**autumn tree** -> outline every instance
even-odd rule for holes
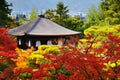
[[[2,27],[6,25],[9,20],[10,22],[10,18],[7,16],[11,13],[11,9],[9,9],[9,5],[10,6],[12,5],[7,2],[5,1],[7,0],[1,0],[0,3],[0,27]]]
[[[28,51],[18,50],[18,56],[15,60],[18,65],[14,68],[15,74],[16,76],[20,76],[24,79],[37,80],[35,79],[44,80],[86,80],[119,80],[120,78],[120,53],[120,37],[116,36],[111,35],[113,34],[110,34],[106,35],[108,38],[108,40],[101,40],[97,41],[101,43],[102,44],[97,47],[94,46],[94,44],[98,44],[96,43],[92,36],[87,36],[83,39],[87,39],[85,43],[83,41],[79,40],[79,45],[82,45],[78,48],[72,47],[72,46],[68,44],[67,46],[59,46],[53,45],[55,46],[51,47],[47,45],[43,45],[43,47],[40,46],[37,51],[27,50]],[[72,38],[71,41],[75,41],[74,42],[78,41],[78,39]],[[85,47],[84,44],[88,43],[87,44]],[[29,54],[25,54],[25,52],[27,53]]]
[[[120,8],[119,3],[120,5],[120,0],[102,0],[101,4],[100,5],[101,9],[104,10],[105,15],[106,17],[105,16],[105,21],[109,24],[120,24]]]
[[[14,38],[9,35],[8,32],[9,29],[5,28],[0,28],[0,80],[11,80],[9,79],[13,80],[17,80],[16,77],[12,77],[14,76],[13,73],[13,69],[14,65],[13,67],[14,64],[12,60],[10,59],[12,58],[16,58],[17,56],[15,50],[15,49],[17,46],[16,42],[15,42]]]

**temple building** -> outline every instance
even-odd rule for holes
[[[17,37],[17,39],[18,47],[22,49],[26,49],[32,46],[37,47],[40,45],[47,44],[47,45],[51,45],[56,44],[63,45],[63,43],[65,40],[64,38],[67,36],[75,36],[80,34],[80,32],[73,31],[57,24],[48,19],[43,16],[39,16],[38,18],[34,20],[22,25],[12,29],[10,29],[8,33],[12,35]]]

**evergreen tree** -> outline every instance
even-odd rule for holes
[[[9,9],[9,6],[12,6],[12,4],[10,4],[7,2],[5,1],[7,0],[0,0],[0,27],[2,27],[6,25],[10,20],[11,19],[7,16],[11,13],[11,9]]]
[[[57,5],[57,7],[56,12],[57,16],[62,17],[68,17],[69,8],[68,10],[67,8],[69,7],[65,6],[64,6],[63,2],[59,2]]]
[[[69,19],[69,13],[68,15],[69,10],[68,7],[63,4],[63,2],[58,2],[56,9],[51,10],[51,9],[46,10],[44,14],[46,18],[47,18],[53,21],[62,26],[66,27],[66,21],[68,17]]]
[[[56,12],[55,19],[54,17],[53,21],[65,27],[66,25],[66,19],[70,16],[68,14],[69,10],[67,6],[64,6],[63,2],[59,2],[57,5],[57,9],[55,9],[55,14]]]

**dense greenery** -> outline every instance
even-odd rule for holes
[[[11,4],[7,3],[6,0],[1,0],[0,3],[0,27],[6,26],[6,25],[10,20],[11,19],[7,16],[11,13],[11,9],[9,9],[9,6],[11,6]]]
[[[72,17],[72,16],[69,15],[69,11],[68,6],[65,6],[64,3],[60,2],[59,1],[56,7],[56,9],[49,9],[44,12],[43,15],[47,18],[55,22],[60,25],[72,30],[78,31],[82,32],[81,36],[79,36],[83,38],[84,34],[84,30],[91,26],[95,26],[100,25],[100,26],[111,25],[119,24],[120,22],[119,18],[120,19],[119,11],[120,12],[119,4],[117,3],[120,3],[119,0],[102,0],[99,5],[98,7],[93,6],[95,5],[91,6],[91,7],[88,12],[86,16],[86,20],[81,20],[79,15],[77,16]],[[36,9],[34,9],[31,11],[30,18],[31,19],[25,20],[21,17],[19,17],[19,24],[17,24],[18,25],[24,24],[25,23],[38,17],[38,13]],[[16,26],[16,23],[15,25]]]
[[[69,10],[67,6],[63,6],[65,5],[61,2],[60,1],[57,5],[57,8],[52,10],[49,10],[51,9],[46,10],[44,14],[46,18],[48,18],[57,23],[60,25],[65,27],[66,25],[66,19],[70,16],[68,14]]]
[[[34,20],[34,19],[38,18],[38,13],[37,9],[35,9],[33,8],[30,14],[30,20]]]
[[[87,22],[88,23],[91,25],[105,25],[103,23],[105,18],[104,11],[102,9],[98,8],[98,9],[93,5],[92,5],[88,12],[86,16]]]
[[[109,25],[114,24],[120,24],[120,8],[119,3],[120,5],[120,0],[102,0],[102,1],[100,5],[101,9],[104,10],[105,17],[105,21],[109,23],[107,24],[111,24]]]
[[[84,21],[80,19],[80,16],[76,16],[72,17],[69,15],[69,10],[67,6],[63,6],[65,5],[61,2],[60,1],[57,5],[57,8],[52,10],[49,9],[45,11],[44,16],[45,14],[45,17],[55,22],[60,25],[72,30],[77,31],[83,32],[82,33],[80,37],[83,37],[84,33],[83,35],[84,28],[85,29],[89,26],[84,25]]]
[[[97,8],[93,6],[90,8],[87,14],[87,21],[92,25],[107,25],[105,24],[110,25],[120,24],[120,8],[119,3],[120,5],[120,0],[101,0],[99,7]]]

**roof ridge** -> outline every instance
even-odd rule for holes
[[[32,26],[31,28],[27,30],[25,34],[27,34],[34,29],[37,24],[40,20],[41,19],[40,16]]]

